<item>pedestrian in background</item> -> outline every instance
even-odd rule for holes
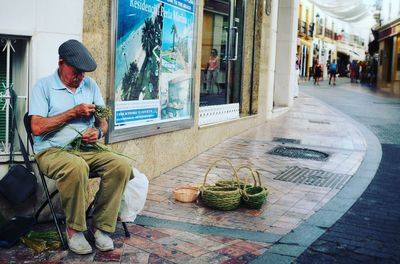
[[[359,66],[356,60],[353,60],[350,65],[349,67],[350,69],[350,75],[351,83],[355,82],[356,84],[357,82],[359,71]]]
[[[333,76],[333,85],[336,85],[336,75],[337,67],[336,60],[333,60],[331,64],[330,63],[329,78],[329,85],[331,85],[331,82]]]
[[[300,67],[301,61],[299,56],[297,52],[296,54],[295,71],[294,85],[293,90],[293,97],[297,98],[298,97],[299,89],[299,85]]]
[[[322,70],[322,68],[318,61],[319,60],[315,60],[314,67],[314,85],[319,85],[319,80],[321,76]]]
[[[218,94],[221,92],[220,91],[217,80],[220,66],[219,63],[218,51],[216,49],[212,49],[211,52],[208,63],[207,64],[207,76],[206,74],[207,82],[207,94]]]

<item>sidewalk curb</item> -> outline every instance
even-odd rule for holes
[[[283,237],[262,255],[250,263],[292,263],[298,257],[330,227],[334,225],[351,207],[358,199],[368,186],[375,175],[380,163],[382,155],[381,144],[376,136],[370,130],[347,115],[341,112],[335,108],[314,97],[312,97],[326,107],[342,116],[348,121],[357,127],[364,137],[367,144],[367,150],[363,161],[357,171],[340,191],[318,211],[303,223]]]
[[[188,223],[170,220],[161,219],[153,217],[139,215],[137,219],[134,222],[135,224],[160,228],[166,228],[175,229],[188,232],[207,235],[213,235],[224,236],[241,239],[256,241],[266,243],[275,243],[283,237],[277,234],[272,233],[255,231],[245,230],[240,230],[229,228],[206,225]]]

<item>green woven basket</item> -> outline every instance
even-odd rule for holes
[[[212,208],[220,210],[234,210],[239,206],[241,201],[242,191],[239,187],[239,182],[236,171],[232,164],[229,160],[225,159],[221,159],[214,162],[208,169],[205,175],[203,184],[200,188],[201,192],[201,198],[205,205]],[[210,172],[220,161],[224,161],[228,163],[232,169],[232,177],[235,182],[236,179],[236,186],[213,186],[207,185],[207,177]]]
[[[239,184],[240,189],[242,189],[246,187],[250,187],[253,185],[247,184],[243,181],[240,181],[239,179],[239,183],[237,181],[233,180],[220,180],[215,183],[216,186],[225,187],[237,187],[238,185]]]
[[[243,206],[250,209],[260,209],[266,201],[268,193],[267,188],[262,186],[261,181],[260,175],[258,171],[254,170],[250,167],[245,165],[243,165],[238,168],[237,169],[237,173],[242,170],[244,169],[248,170],[248,175],[249,175],[253,178],[254,182],[254,186],[246,187],[243,190],[242,194]],[[247,181],[247,176],[246,178],[246,183]]]

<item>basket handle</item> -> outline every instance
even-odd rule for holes
[[[247,165],[242,165],[237,168],[237,173],[239,173],[239,171],[243,169],[247,169],[248,173],[248,174],[245,179],[245,184],[247,184],[247,180],[249,175],[251,175],[254,181],[254,185],[255,187],[260,186],[261,188],[261,182],[260,175],[258,171],[253,169],[251,166]],[[244,189],[243,187],[242,194],[242,199],[246,201],[247,201],[250,199],[248,194],[245,187]],[[257,179],[256,177],[255,175],[257,175]]]
[[[207,180],[208,175],[213,168],[220,162],[223,161],[227,162],[230,166],[232,170],[234,175],[233,176],[235,180],[235,177],[238,184],[239,186],[239,181],[238,177],[237,172],[232,163],[227,159],[223,158],[221,159],[215,160],[209,167],[205,175],[202,187],[205,187]]]
[[[249,175],[251,175],[253,179],[254,183],[254,186],[261,186],[261,181],[259,172],[248,165],[240,165],[236,170],[238,174],[241,169],[246,169],[248,170],[248,174],[246,178],[245,177],[245,182],[247,185],[247,179]],[[256,177],[255,175],[257,175],[257,179]]]
[[[256,175],[257,175],[258,181],[260,188],[262,186],[260,174],[257,170],[255,170]]]

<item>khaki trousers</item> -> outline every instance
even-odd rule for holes
[[[69,227],[78,231],[83,231],[87,230],[86,217],[85,213],[87,206],[87,191],[89,175],[89,171],[96,173],[100,176],[100,186],[94,206],[93,217],[93,225],[97,228],[107,232],[115,232],[116,224],[122,196],[126,185],[130,178],[133,178],[132,168],[128,159],[122,156],[109,151],[98,152],[94,151],[81,151],[77,153],[73,153],[57,148],[50,148],[36,155],[36,159],[40,169],[46,176],[56,181],[56,186],[60,193],[61,201],[66,217],[66,223]]]

